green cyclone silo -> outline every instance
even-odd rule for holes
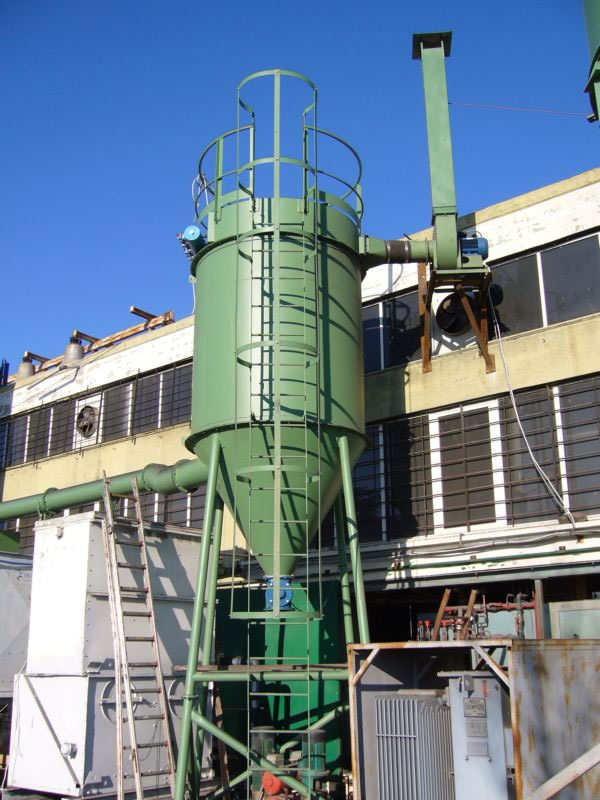
[[[208,464],[211,435],[218,433],[221,450],[217,489],[232,513],[266,575],[292,575],[297,558],[306,552],[311,540],[342,486],[338,436],[347,435],[352,464],[365,447],[361,304],[358,241],[360,229],[360,162],[353,150],[357,173],[346,182],[319,168],[316,157],[318,144],[322,139],[348,149],[341,139],[316,127],[316,88],[305,77],[281,69],[249,75],[238,87],[238,126],[211,143],[202,154],[196,188],[197,219],[206,237],[192,263],[196,294],[192,422],[186,446]],[[255,81],[272,81],[273,95],[270,152],[267,156],[257,154],[257,116],[245,95]],[[299,112],[296,138],[283,135],[281,115],[282,83],[301,81],[310,96]],[[214,176],[210,181],[205,174],[208,157],[214,158]],[[227,146],[235,146],[236,158],[230,167]]]

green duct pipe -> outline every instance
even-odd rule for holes
[[[206,683],[213,682],[220,683],[247,682],[252,681],[262,682],[305,681],[308,676],[308,680],[321,681],[330,680],[347,681],[349,676],[347,668],[317,668],[309,670],[308,675],[306,671],[294,670],[270,670],[266,669],[258,671],[230,671],[225,670],[219,671],[198,671],[193,674],[193,681],[199,683]]]
[[[600,103],[600,3],[596,0],[584,0],[584,14],[589,44],[591,62],[589,71],[588,82],[584,90],[589,94],[590,103],[592,107],[592,114],[591,121],[598,120]]]
[[[435,247],[435,267],[444,270],[456,271],[459,261],[457,227],[457,213],[446,78],[444,60],[450,54],[451,42],[451,32],[414,34],[413,39],[413,58],[422,61],[432,200]]]
[[[290,775],[277,769],[274,764],[211,722],[203,715],[197,711],[192,711],[192,720],[204,730],[216,738],[220,740],[247,759],[252,761],[263,769],[277,775],[286,784],[304,797],[310,798],[313,794],[308,787]]]
[[[391,240],[385,240],[363,234],[359,240],[359,252],[361,267],[365,270],[382,264],[399,263],[408,263],[433,262],[435,246],[434,242],[429,240],[411,240],[407,239]]]
[[[179,491],[190,491],[207,481],[207,470],[204,464],[198,460],[181,460],[172,466],[150,464],[140,470],[121,474],[110,479],[111,492],[119,494],[132,494],[132,479],[136,477],[140,492],[157,492],[163,494],[168,494]],[[36,514],[43,516],[72,507],[102,500],[103,494],[103,480],[97,480],[61,489],[49,488],[45,492],[0,503],[0,521]]]

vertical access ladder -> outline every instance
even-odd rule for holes
[[[103,529],[109,600],[115,652],[115,709],[117,736],[117,800],[124,800],[124,779],[134,778],[136,800],[144,800],[144,778],[162,778],[172,798],[175,791],[174,757],[168,710],[159,651],[152,594],[149,576],[144,527],[139,491],[136,478],[132,477],[132,489],[136,523],[132,526],[121,526],[116,531],[113,503],[122,499],[133,500],[130,496],[110,492],[110,481],[105,474],[103,494],[105,514]],[[155,734],[150,741],[144,741],[142,727],[147,730],[149,721],[154,721]],[[145,769],[142,762],[155,752],[154,769]],[[149,713],[139,713],[138,708],[146,702],[154,706]],[[127,753],[132,772],[125,772]],[[125,721],[129,735],[125,737]]]
[[[273,197],[269,205],[254,195],[254,137],[250,141],[248,186],[238,181],[238,207],[249,201],[252,223],[249,231],[237,232],[239,287],[242,269],[250,271],[250,341],[236,341],[236,370],[248,370],[250,421],[237,411],[238,394],[236,390],[236,428],[248,426],[248,449],[237,453],[236,507],[238,490],[247,493],[249,526],[248,541],[268,541],[265,531],[272,530],[271,547],[253,554],[272,560],[273,572],[268,578],[270,600],[260,608],[266,590],[252,577],[252,559],[248,551],[246,611],[235,610],[232,591],[231,617],[247,619],[247,748],[256,748],[256,736],[272,734],[277,748],[302,732],[281,722],[281,709],[296,707],[296,713],[287,712],[283,718],[294,718],[297,726],[304,729],[310,754],[311,695],[310,674],[310,623],[321,616],[321,586],[318,578],[318,610],[312,611],[309,596],[309,521],[311,504],[318,498],[320,519],[320,410],[318,203],[316,171],[309,168],[309,134],[316,138],[316,97],[303,113],[303,196],[298,202],[303,204],[304,213],[294,227],[280,217],[281,154],[279,125],[281,72],[274,69],[274,109],[273,154],[271,160],[273,172]],[[289,576],[281,574],[280,559],[291,554],[282,550],[283,530],[295,528],[305,543],[303,550],[294,554],[306,565],[306,584],[289,587]],[[302,655],[265,654],[264,642],[273,628],[285,630],[292,625],[294,641],[303,642]],[[271,671],[295,669],[299,676],[290,685],[266,689],[263,682],[251,680],[250,672]],[[270,699],[273,705],[274,728],[257,727],[257,717]],[[273,775],[294,775],[298,767],[273,764]],[[249,762],[249,774],[264,773],[264,767]],[[273,493],[269,513],[265,514],[265,494]],[[266,472],[272,475],[272,482],[262,479]],[[264,437],[272,437],[265,452]],[[309,427],[317,431],[316,437],[310,438]],[[320,532],[316,543],[320,559]],[[313,185],[309,187],[309,170],[313,176]],[[313,121],[308,124],[307,117],[312,111]]]

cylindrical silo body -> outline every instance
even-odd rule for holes
[[[342,487],[337,440],[341,434],[348,436],[353,462],[364,448],[364,409],[360,270],[358,262],[359,214],[341,197],[318,188],[318,166],[309,158],[307,140],[320,134],[315,123],[307,128],[304,115],[301,133],[305,153],[297,160],[282,155],[277,120],[281,71],[273,71],[276,107],[273,155],[257,160],[253,149],[254,131],[251,127],[249,160],[239,159],[234,175],[239,185],[227,194],[219,185],[219,158],[223,159],[223,141],[217,140],[217,178],[204,213],[208,242],[193,262],[196,289],[192,422],[187,447],[206,462],[211,434],[218,433],[222,452],[218,489],[266,574],[291,575],[298,556],[306,552],[312,537]],[[300,191],[296,197],[283,195],[281,165],[298,170]],[[272,170],[273,195],[258,197],[255,173],[261,165]]]

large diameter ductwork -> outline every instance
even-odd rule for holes
[[[365,235],[360,237],[359,243],[361,267],[365,270],[379,265],[393,263],[410,263],[433,262],[435,242],[428,240],[413,240],[409,239],[389,240],[384,240]]]
[[[132,482],[135,477],[141,492],[157,492],[163,494],[169,494],[180,491],[191,491],[207,481],[207,470],[201,460],[181,460],[172,466],[149,464],[140,470],[121,474],[110,479],[111,492],[126,495],[132,493]],[[103,479],[61,489],[51,488],[42,493],[0,503],[0,520],[7,520],[35,514],[46,515],[84,504],[99,501],[103,498]]]

